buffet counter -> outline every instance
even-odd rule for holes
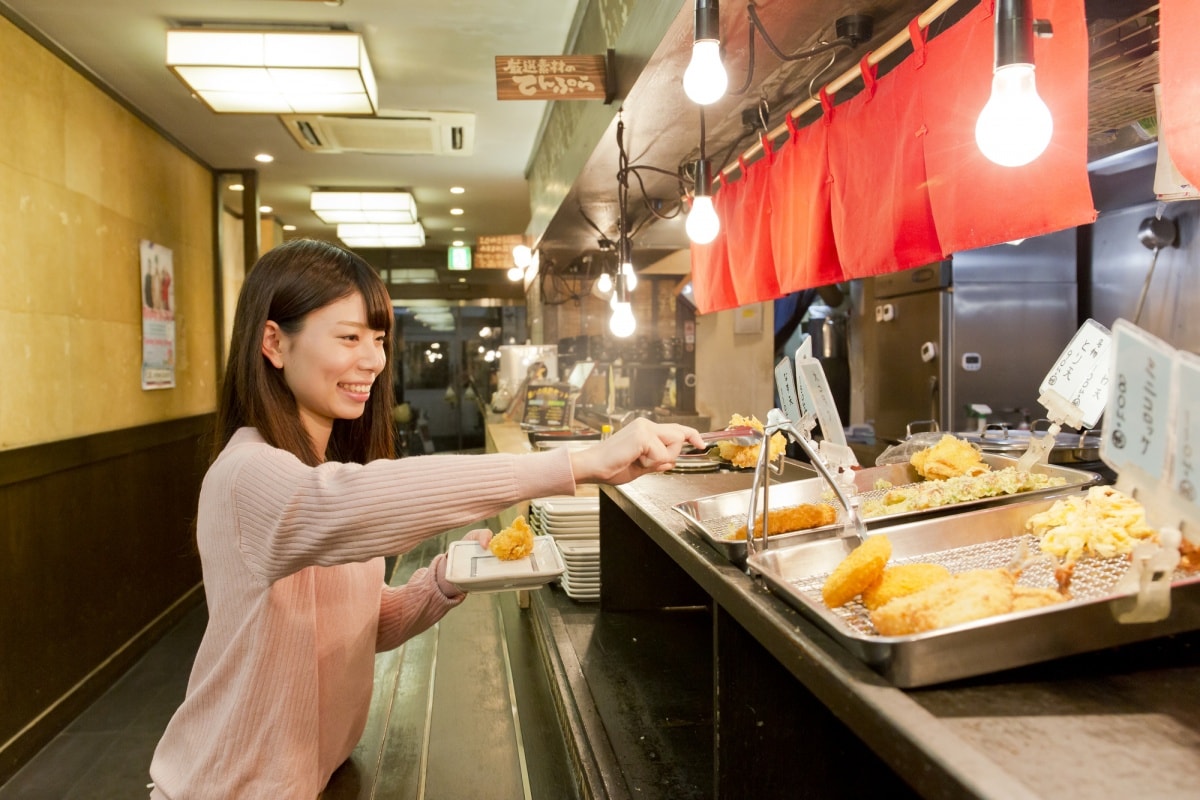
[[[1200,632],[1172,636],[921,689],[899,690],[686,527],[686,520],[671,507],[683,501],[749,488],[752,474],[728,470],[714,474],[651,474],[624,486],[600,488],[601,598],[599,609],[564,598],[556,587],[535,593],[534,614],[560,621],[558,609],[574,607],[573,625],[595,625],[594,636],[576,630],[574,648],[561,633],[545,636],[551,681],[568,693],[569,737],[594,740],[574,743],[577,769],[594,783],[593,797],[659,796],[709,798],[839,797],[1044,798],[1196,797],[1200,784]],[[654,764],[631,765],[640,745],[681,724],[707,727],[699,767],[689,767],[699,788],[643,784],[628,790],[604,770],[623,772],[632,787],[631,771],[651,775]],[[489,424],[489,448],[520,452],[531,449],[517,424]],[[630,708],[634,695],[676,703],[683,697],[698,708],[681,723],[663,708]],[[612,619],[628,644],[624,653],[603,638]],[[643,748],[646,762],[681,757],[681,753]],[[694,637],[687,648],[671,636],[672,625]],[[682,652],[701,663],[689,672],[679,660]],[[665,675],[649,667],[656,659],[676,670]],[[623,687],[623,695],[597,686],[601,679]],[[695,613],[708,616],[711,624],[695,626]],[[658,693],[642,689],[658,680]],[[599,691],[617,698],[588,697]],[[696,689],[711,680],[711,692]]]
[[[924,689],[898,690],[690,531],[672,505],[685,500],[749,487],[751,476],[740,472],[700,475],[651,474],[623,487],[601,489],[601,613],[708,603],[713,615],[715,797],[861,797],[884,788],[886,796],[1012,798],[1195,797],[1200,790],[1200,663],[1200,634],[1193,632]]]

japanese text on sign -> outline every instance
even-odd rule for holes
[[[606,97],[604,56],[496,56],[495,61],[498,100],[527,99],[602,99]]]
[[[1105,440],[1102,444],[1102,458],[1119,473],[1128,467],[1136,467],[1153,480],[1162,480],[1167,467],[1168,439],[1168,399],[1171,389],[1173,348],[1132,326],[1120,320],[1114,330],[1113,393],[1105,426]]]

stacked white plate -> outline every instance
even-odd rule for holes
[[[599,497],[552,496],[532,500],[530,506],[530,524],[535,533],[553,537],[563,560],[565,570],[559,579],[564,592],[573,599],[585,601],[597,601],[600,595]]]
[[[559,579],[562,589],[571,598],[584,601],[598,601],[600,597],[600,544],[598,540],[582,540],[556,541],[565,569]]]

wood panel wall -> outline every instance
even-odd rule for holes
[[[0,452],[0,651],[0,784],[120,676],[171,624],[201,599],[199,558],[194,545],[193,525],[201,479],[208,462],[214,419],[208,414]]]

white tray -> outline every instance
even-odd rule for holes
[[[552,537],[539,536],[534,538],[534,551],[526,558],[506,561],[500,559],[474,541],[453,541],[449,547],[445,577],[448,581],[467,592],[491,592],[537,588],[547,583],[563,573],[565,566]]]

